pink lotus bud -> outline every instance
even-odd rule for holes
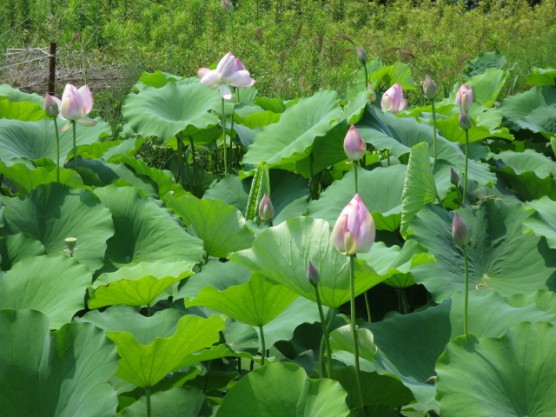
[[[451,167],[450,176],[450,180],[452,184],[456,186],[459,184],[460,178],[459,176],[453,167]]]
[[[319,273],[312,263],[313,262],[309,262],[307,269],[307,276],[311,284],[315,287],[318,285],[319,279]]]
[[[473,102],[473,93],[471,87],[463,84],[458,91],[456,97],[456,102],[460,109],[462,109],[466,112],[468,112]]]
[[[44,106],[45,112],[49,117],[53,118],[58,116],[59,112],[61,106],[58,104],[61,104],[59,99],[56,98],[47,93],[44,98]]]
[[[469,234],[469,230],[463,220],[459,213],[455,213],[452,224],[452,235],[454,242],[457,246],[462,247],[466,246],[469,242],[470,238]]]
[[[268,195],[265,193],[260,201],[259,206],[259,218],[263,221],[271,221],[274,216],[274,209],[271,201]]]
[[[374,221],[371,215],[358,194],[356,194],[350,202],[343,209],[332,231],[332,240],[334,245],[339,252],[343,254],[350,255],[368,252],[374,242],[376,233]]]
[[[343,145],[345,153],[350,160],[354,161],[358,161],[365,155],[366,151],[366,144],[361,137],[357,129],[354,125],[351,125],[345,137]]]
[[[64,118],[71,121],[75,121],[86,118],[92,109],[93,105],[93,99],[92,94],[87,85],[81,87],[78,89],[71,84],[66,84],[62,97],[61,113]]]
[[[471,128],[472,126],[472,122],[467,113],[461,108],[460,107],[459,118],[459,123],[461,127],[463,130],[467,130]]]
[[[424,94],[427,99],[432,100],[436,97],[437,89],[436,83],[432,80],[428,74],[427,74],[424,81],[423,86],[423,90]]]
[[[403,96],[403,89],[399,84],[395,84],[383,94],[381,101],[381,107],[383,111],[388,112],[397,113],[402,111],[407,108],[407,100]]]
[[[364,66],[367,62],[368,58],[366,53],[364,49],[362,47],[358,47],[357,50],[357,57],[360,63]]]
[[[220,88],[220,92],[223,98],[228,100],[232,98],[232,93],[229,87],[230,85],[236,87],[249,87],[256,83],[255,81],[250,75],[241,61],[230,52],[228,52],[219,62],[215,70],[211,70],[207,68],[200,68],[197,75],[201,78],[200,82],[212,89]]]

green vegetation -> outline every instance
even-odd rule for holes
[[[532,8],[524,0],[482,1],[476,9],[467,11],[464,5],[440,2],[398,0],[385,6],[378,3],[358,0],[274,0],[238,1],[238,9],[230,15],[224,11],[219,0],[59,0],[6,0],[0,6],[0,48],[47,46],[49,41],[57,39],[66,65],[83,69],[83,74],[94,72],[96,68],[116,63],[119,69],[115,76],[124,81],[126,91],[137,78],[138,72],[159,70],[192,77],[199,67],[215,63],[228,50],[241,57],[257,81],[257,87],[263,95],[290,98],[310,95],[323,87],[344,91],[360,67],[356,55],[356,47],[362,46],[371,60],[378,57],[387,65],[399,60],[411,66],[416,80],[421,80],[427,72],[435,79],[443,81],[444,93],[458,81],[465,62],[483,51],[498,51],[507,57],[507,68],[513,68],[511,89],[520,88],[532,67],[555,67],[556,59],[552,49],[556,41],[556,27],[552,19],[556,14],[556,3],[547,0]]]

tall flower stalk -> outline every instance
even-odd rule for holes
[[[359,352],[356,321],[355,306],[355,268],[356,254],[370,251],[371,247],[375,240],[376,232],[374,221],[371,215],[358,194],[356,194],[350,202],[343,209],[335,224],[332,234],[332,240],[334,245],[339,252],[350,257],[350,325],[353,338],[355,362],[356,381],[359,397],[365,414],[364,404],[360,377]]]
[[[434,100],[437,94],[437,88],[436,84],[427,73],[423,84],[423,88],[424,96],[430,101],[432,109],[433,127],[433,149],[434,161],[436,162],[438,157],[437,146],[437,134],[436,115],[435,104]]]
[[[452,235],[454,243],[461,249],[464,256],[465,272],[464,299],[464,335],[468,337],[468,305],[469,283],[469,264],[468,259],[467,246],[470,240],[470,234],[467,226],[458,212],[454,216],[452,223]]]
[[[61,101],[47,93],[44,99],[44,106],[45,112],[49,117],[53,119],[56,141],[57,156],[56,161],[56,182],[59,183],[60,181],[60,144],[58,126],[57,120],[60,110],[61,105]]]
[[[469,144],[469,130],[472,126],[472,122],[468,114],[469,111],[473,102],[473,92],[470,86],[463,84],[459,89],[456,96],[456,102],[459,108],[459,123],[461,127],[465,132],[465,162],[464,175],[463,196],[462,201],[464,205],[467,199],[468,175]]]

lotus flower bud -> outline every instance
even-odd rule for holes
[[[368,252],[374,242],[376,233],[374,221],[371,215],[358,194],[356,194],[350,202],[345,206],[336,222],[332,232],[332,241],[337,250],[342,254],[351,255]]]
[[[365,51],[362,47],[358,47],[357,50],[357,57],[360,63],[364,66],[366,65],[368,59],[367,55]]]
[[[403,89],[399,84],[395,84],[383,94],[381,101],[381,107],[383,111],[388,112],[397,113],[402,111],[407,108],[407,100],[403,96]]]
[[[462,247],[462,248],[468,244],[470,239],[469,230],[463,220],[459,213],[455,213],[452,224],[452,235],[454,242],[457,246]]]
[[[313,262],[309,262],[307,269],[307,276],[311,284],[315,287],[318,285],[319,279],[319,273],[312,263]]]
[[[44,98],[44,106],[45,112],[48,116],[52,118],[57,117],[59,113],[60,107],[58,104],[59,100],[47,93]]]
[[[271,221],[274,216],[274,209],[271,201],[268,195],[265,193],[262,198],[259,204],[259,218],[263,221]]]
[[[351,125],[345,137],[343,145],[345,153],[350,160],[354,161],[358,161],[365,155],[366,151],[366,144],[361,137],[357,129],[354,125]]]
[[[459,118],[459,123],[462,129],[467,131],[468,130],[472,127],[472,122],[467,113],[462,109],[460,109]]]
[[[427,73],[423,85],[423,90],[424,94],[427,99],[432,100],[436,97],[437,91],[437,87],[435,83]]]
[[[456,102],[460,109],[462,109],[466,112],[468,112],[473,102],[473,93],[471,87],[463,84],[458,91],[456,97]]]
[[[460,182],[460,178],[459,176],[453,167],[451,167],[450,174],[450,180],[453,185],[458,186],[459,182]]]

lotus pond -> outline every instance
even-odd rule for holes
[[[61,101],[25,93],[6,85],[0,85],[0,417],[155,417],[340,417],[344,416],[555,417],[556,400],[556,69],[531,68],[527,91],[506,95],[513,76],[498,53],[485,53],[468,62],[460,83],[444,98],[429,81],[414,80],[406,64],[387,65],[361,57],[362,67],[345,93],[325,89],[309,97],[292,100],[260,96],[242,62],[227,54],[219,64],[188,78],[162,72],[144,73],[126,98],[122,113],[125,124],[116,136],[102,117],[87,118],[94,105],[88,89],[67,87]]]

